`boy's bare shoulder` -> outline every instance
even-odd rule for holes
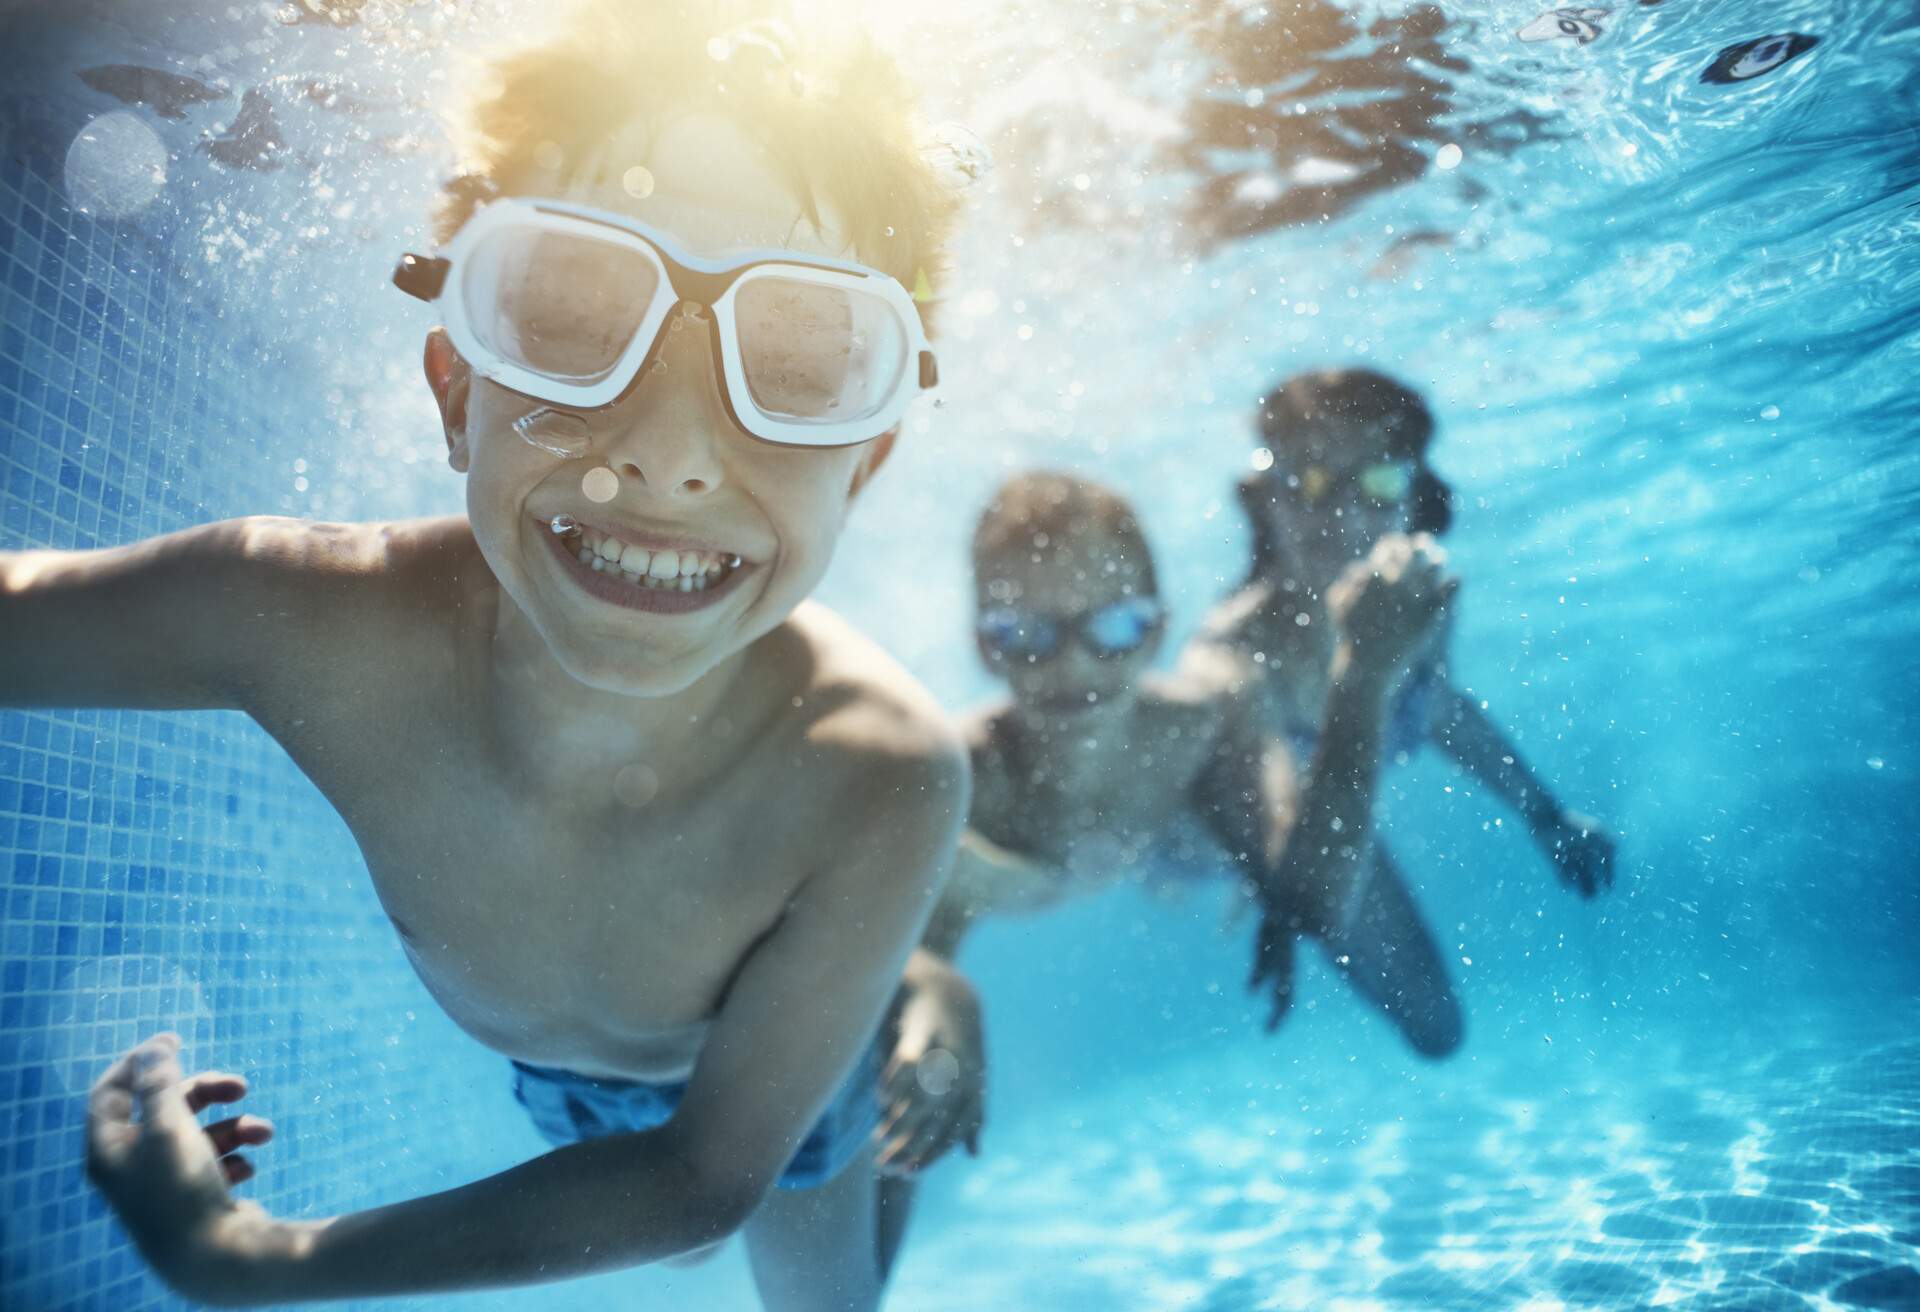
[[[965,788],[968,774],[966,752],[958,731],[929,692],[876,643],[823,606],[809,602],[764,641],[774,645],[765,655],[782,667],[794,736],[807,747],[807,758],[857,789],[867,790],[878,780],[890,791]]]
[[[393,687],[439,676],[455,658],[462,629],[489,621],[497,591],[463,516],[382,523],[331,523],[262,516],[232,521],[220,527],[228,569],[215,585],[230,590],[261,645],[246,680],[248,709],[267,717],[296,704],[315,707],[333,694],[364,700],[373,687]],[[374,669],[384,677],[370,682]]]
[[[269,516],[254,516],[232,522],[240,554],[248,560],[286,572],[288,576],[312,581],[363,585],[369,591],[415,589],[434,575],[453,577],[481,562],[468,522],[462,516],[375,523],[335,523]]]
[[[363,636],[368,625],[387,623],[401,627],[416,627],[466,610],[472,602],[493,594],[493,581],[463,516],[376,523],[328,523],[258,515],[232,522],[236,552],[266,601],[280,601],[297,609],[291,614],[322,634],[344,620]]]

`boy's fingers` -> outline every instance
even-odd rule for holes
[[[880,1100],[883,1106],[891,1106],[910,1099],[913,1091],[917,1066],[915,1062],[902,1060],[891,1064],[882,1077]]]
[[[144,1059],[137,1062],[134,1090],[143,1121],[166,1130],[178,1131],[188,1128],[199,1129],[183,1093],[184,1083],[177,1046],[153,1044]]]
[[[229,1072],[199,1072],[185,1081],[181,1090],[188,1109],[195,1114],[216,1103],[230,1103],[238,1100],[247,1093],[248,1086],[244,1077]]]
[[[249,1160],[237,1154],[221,1158],[220,1165],[229,1185],[238,1185],[254,1177],[257,1171]]]
[[[231,1118],[207,1126],[205,1132],[217,1155],[224,1156],[243,1146],[256,1146],[264,1144],[272,1138],[274,1132],[271,1124],[258,1117],[248,1115]]]
[[[909,1151],[910,1156],[917,1166],[923,1168],[943,1155],[953,1142],[958,1126],[953,1120],[942,1117],[930,1117],[919,1127]]]

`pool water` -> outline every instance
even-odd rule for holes
[[[973,651],[965,547],[975,511],[1009,471],[1044,464],[1110,483],[1139,505],[1180,638],[1244,572],[1248,541],[1230,490],[1252,454],[1251,402],[1281,375],[1320,364],[1367,363],[1419,386],[1441,420],[1433,460],[1458,493],[1448,547],[1465,581],[1454,644],[1459,676],[1565,799],[1608,820],[1622,839],[1619,887],[1594,904],[1567,895],[1500,805],[1428,752],[1388,776],[1386,827],[1466,1007],[1466,1046],[1444,1064],[1413,1057],[1310,950],[1289,1022],[1269,1037],[1242,988],[1251,934],[1204,879],[1129,886],[1047,916],[984,926],[962,957],[986,999],[993,1086],[982,1155],[934,1170],[892,1289],[896,1308],[1920,1307],[1920,976],[1913,647],[1920,638],[1920,15],[1900,0],[1748,6],[1678,0],[1546,16],[1537,1],[1449,8],[956,2],[863,11],[924,87],[932,118],[965,123],[991,151],[942,288],[942,405],[921,410],[856,516],[823,593],[958,709],[994,695]],[[415,363],[429,312],[384,286],[449,166],[431,111],[452,63],[519,19],[514,6],[93,4],[0,16],[0,546],[109,544],[252,511],[350,519],[447,512],[461,503]],[[248,1191],[276,1213],[319,1215],[451,1186],[540,1151],[497,1061],[442,1018],[407,967],[343,826],[274,746],[239,716],[0,712],[0,1200],[0,1305],[15,1309],[168,1307],[80,1179],[78,1094],[107,1055],[156,1027],[180,1028],[195,1060],[246,1070],[281,1132]],[[509,1308],[753,1306],[738,1246],[710,1264],[462,1300]]]

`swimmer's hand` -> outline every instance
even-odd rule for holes
[[[1597,818],[1566,808],[1560,812],[1556,820],[1536,835],[1541,848],[1554,864],[1559,878],[1585,898],[1594,898],[1601,890],[1613,888],[1617,840]]]
[[[1270,1010],[1263,1027],[1267,1033],[1274,1033],[1290,1011],[1293,998],[1296,947],[1301,930],[1297,914],[1275,904],[1263,894],[1259,897],[1262,904],[1262,918],[1255,945],[1253,965],[1248,982],[1249,991],[1266,993],[1270,1000]]]
[[[874,1135],[879,1151],[875,1164],[885,1174],[908,1177],[933,1164],[957,1142],[964,1142],[970,1154],[977,1156],[985,1108],[986,1061],[979,998],[972,986],[956,969],[910,969],[905,997],[901,1006],[895,1048],[881,1080],[882,1119]],[[916,964],[936,959],[917,953]]]
[[[238,1150],[266,1143],[274,1135],[271,1123],[252,1115],[234,1116],[203,1127],[194,1117],[209,1106],[235,1102],[247,1093],[247,1082],[239,1075],[208,1071],[183,1079],[177,1035],[163,1032],[124,1054],[98,1079],[89,1096],[86,1169],[149,1264],[175,1290],[193,1301],[218,1304],[246,1301],[248,1258],[272,1242],[275,1224],[257,1204],[233,1199],[229,1188],[252,1177],[255,1168]]]
[[[1446,567],[1446,553],[1428,534],[1408,535],[1390,534],[1377,541],[1368,556],[1350,565],[1328,590],[1327,603],[1340,642],[1335,662],[1342,670],[1388,687],[1398,679],[1436,632],[1461,583]]]

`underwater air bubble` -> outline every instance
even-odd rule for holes
[[[578,530],[580,524],[571,515],[561,514],[553,517],[549,522],[549,526],[552,532],[558,535],[564,535]]]
[[[636,810],[646,807],[658,794],[660,787],[660,778],[655,770],[642,762],[633,762],[623,766],[616,772],[613,782],[615,796],[623,805]]]
[[[959,1076],[959,1062],[948,1050],[936,1047],[928,1050],[916,1065],[916,1080],[925,1092],[934,1097],[944,1096],[952,1089]]]
[[[969,129],[956,123],[944,123],[927,130],[920,149],[921,156],[943,182],[953,191],[964,191],[982,178],[992,168],[992,156],[982,140]]]
[[[1463,154],[1461,147],[1453,143],[1449,143],[1442,146],[1435,155],[1435,165],[1442,170],[1450,170],[1456,167],[1462,162]]]
[[[637,165],[625,170],[622,179],[623,188],[628,195],[636,199],[644,199],[653,194],[655,187],[654,175],[646,167]]]
[[[144,208],[157,197],[166,181],[167,149],[155,132],[133,112],[115,111],[93,118],[70,144],[64,165],[64,186],[70,204],[79,212],[108,219],[126,218]]]
[[[1820,37],[1798,33],[1780,33],[1746,41],[1724,48],[1701,76],[1699,81],[1710,84],[1731,85],[1750,80],[1771,72],[1816,46]]]
[[[612,501],[619,492],[619,480],[613,470],[605,466],[599,466],[588,471],[581,481],[582,493],[591,501],[600,504]]]
[[[578,458],[587,454],[591,446],[591,429],[580,416],[546,407],[542,407],[516,419],[512,425],[521,438],[535,448],[565,459]]]

